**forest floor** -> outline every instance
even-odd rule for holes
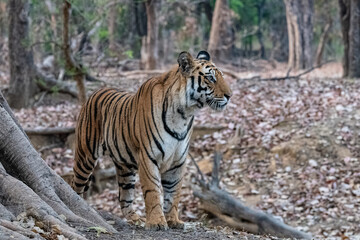
[[[342,79],[340,63],[329,63],[297,80],[273,81],[260,81],[253,76],[265,78],[286,75],[286,64],[275,64],[264,61],[257,61],[246,67],[225,65],[224,67],[238,73],[239,80],[225,75],[233,91],[233,96],[225,112],[219,113],[204,108],[196,117],[195,125],[222,126],[223,130],[197,136],[191,143],[190,152],[200,166],[203,172],[208,175],[211,171],[213,153],[217,145],[223,153],[221,167],[221,187],[240,199],[247,205],[273,215],[286,223],[304,231],[309,232],[316,238],[360,238],[360,81],[353,79]],[[268,237],[258,237],[225,227],[213,227],[222,223],[201,211],[201,204],[192,194],[191,187],[197,174],[196,168],[188,158],[186,180],[183,187],[180,214],[183,220],[194,223],[189,225],[193,229],[198,223],[202,226],[186,233],[182,231],[156,232],[144,232],[141,227],[127,227],[125,239],[158,239],[207,238],[212,239],[235,238],[263,239]],[[42,97],[34,108],[17,110],[15,114],[24,128],[47,127],[70,127],[75,125],[79,107],[74,100],[65,95],[56,93]],[[138,73],[123,75],[114,68],[93,70],[104,83],[88,83],[89,93],[103,85],[112,86],[129,91],[134,91],[152,74],[142,74]],[[44,159],[58,174],[64,175],[72,171],[73,159],[73,152],[70,145],[63,146],[54,144],[40,149]],[[118,192],[114,184],[108,181],[101,192],[94,194],[87,199],[95,208],[122,216],[117,199]],[[144,215],[144,205],[138,184],[135,206],[140,215]],[[106,159],[100,162],[100,168],[107,168],[113,165]]]

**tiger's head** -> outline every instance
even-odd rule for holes
[[[201,108],[207,105],[211,108],[217,111],[221,111],[225,109],[230,99],[232,92],[228,85],[223,78],[223,74],[210,60],[210,54],[205,51],[200,51],[195,59],[187,52],[180,52],[178,59],[179,68],[182,74],[187,80],[186,102],[188,107],[195,106]]]

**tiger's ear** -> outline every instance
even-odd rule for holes
[[[190,53],[184,51],[180,53],[177,60],[182,73],[186,75],[189,75],[194,65],[193,58]]]
[[[202,50],[204,51],[200,51],[197,56],[197,59],[205,60],[210,61],[210,54],[206,51]]]

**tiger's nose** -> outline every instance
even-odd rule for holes
[[[228,102],[231,96],[227,94],[224,94],[224,96],[227,100]]]

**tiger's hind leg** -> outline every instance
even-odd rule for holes
[[[127,167],[123,164],[118,164],[120,163],[115,162],[117,160],[112,160],[114,161],[116,168],[118,185],[119,189],[119,200],[121,209],[124,216],[127,220],[132,222],[135,223],[140,220],[142,220],[138,214],[137,214],[133,208],[133,204],[135,189],[136,175],[136,171],[133,169]]]
[[[180,168],[172,169],[162,174],[161,177],[162,181],[161,181],[164,193],[164,208],[163,208],[167,223],[170,228],[183,229],[184,227],[184,222],[179,219],[178,214],[178,206],[180,199],[182,183],[183,174],[182,167],[178,167]]]
[[[89,184],[89,180],[94,169],[96,163],[96,159],[95,158],[94,160],[92,156],[81,155],[76,149],[75,155],[74,166],[73,168],[74,174],[72,185],[73,190],[80,195],[81,195],[86,191],[88,190]]]

